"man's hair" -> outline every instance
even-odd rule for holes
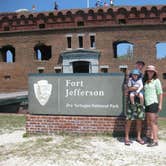
[[[143,61],[137,61],[136,64],[142,64],[142,66],[145,66],[145,62]]]

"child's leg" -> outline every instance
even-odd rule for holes
[[[134,93],[130,93],[130,98],[131,104],[135,104],[135,102],[134,99],[135,101],[135,97]]]
[[[143,107],[144,104],[144,97],[142,93],[139,93],[140,103]]]

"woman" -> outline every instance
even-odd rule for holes
[[[145,71],[143,82],[144,80],[144,88],[145,106],[145,110],[147,118],[147,124],[149,129],[150,127],[150,140],[147,146],[149,147],[158,146],[158,123],[157,125],[158,114],[162,109],[162,102],[163,98],[162,93],[162,86],[160,81],[158,78],[157,71],[154,65],[148,65]]]

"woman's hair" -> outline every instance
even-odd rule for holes
[[[143,79],[143,83],[144,83],[149,80],[148,76],[147,71],[145,71]],[[152,78],[153,79],[157,79],[158,77],[158,75],[155,71],[154,74]]]

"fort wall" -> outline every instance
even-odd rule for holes
[[[4,13],[0,13],[0,77],[1,85],[0,92],[26,90],[28,87],[27,79],[29,73],[37,73],[39,67],[43,67],[45,72],[54,72],[54,66],[62,66],[61,53],[65,51],[78,49],[78,37],[79,35],[83,36],[83,48],[86,49],[96,50],[100,51],[99,65],[106,65],[110,66],[108,72],[120,72],[120,66],[127,65],[128,69],[131,70],[137,60],[143,60],[147,65],[150,64],[156,65],[158,69],[160,78],[164,86],[166,85],[166,80],[163,76],[166,72],[166,58],[158,59],[156,57],[156,44],[159,42],[166,42],[166,6],[140,6],[136,7],[132,6],[116,7],[117,6],[87,9],[78,9],[57,11],[41,12],[40,13],[34,12]],[[115,51],[113,47],[113,42],[122,42],[126,41],[134,45],[134,52],[132,58],[120,59],[115,56]],[[36,46],[40,46],[42,45],[50,47],[50,52],[51,58],[44,60],[40,60],[36,59]],[[3,57],[5,53],[6,48],[12,48],[13,52],[14,60],[12,63],[7,63]],[[90,43],[90,37],[92,33],[95,37],[95,48],[91,48]],[[70,50],[67,45],[67,35],[72,37],[71,46]]]

